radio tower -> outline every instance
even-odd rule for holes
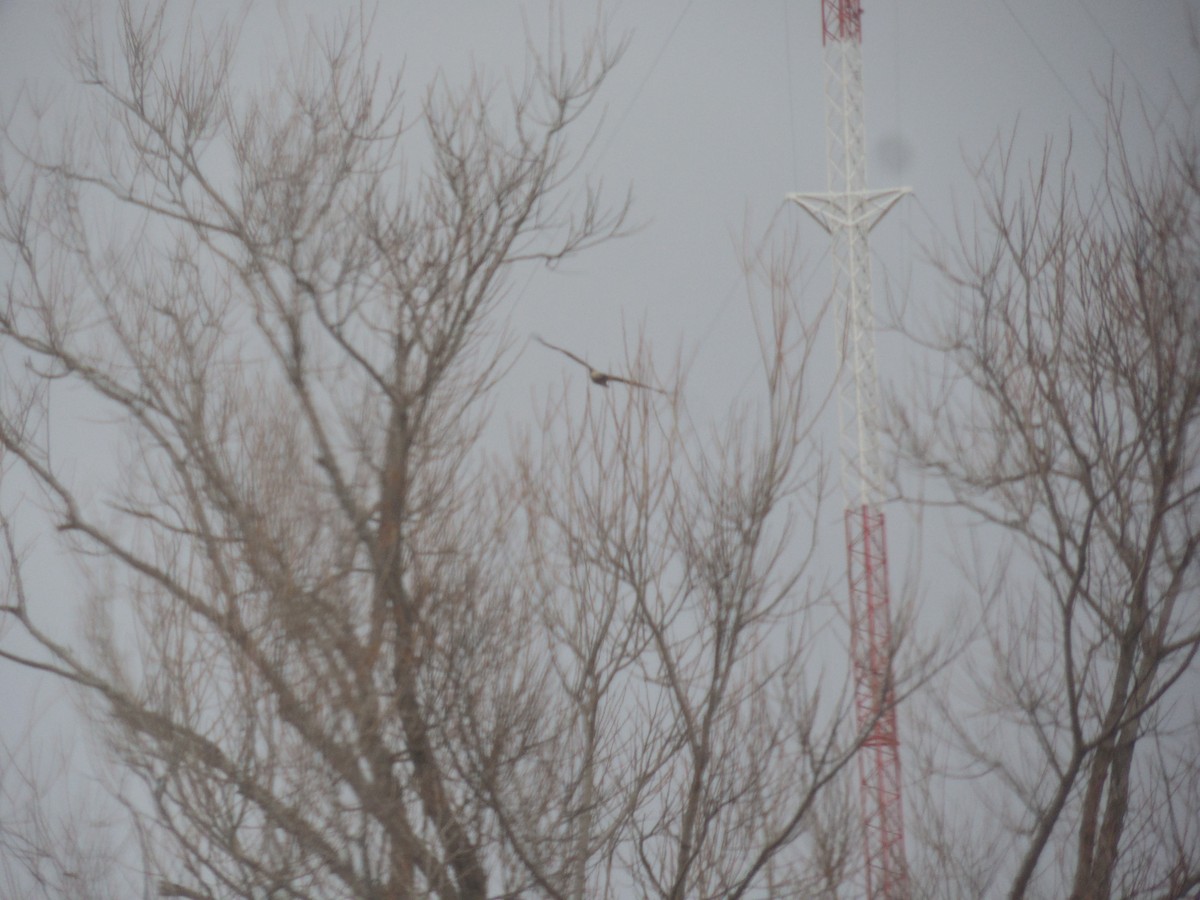
[[[910,189],[866,190],[861,38],[862,13],[859,0],[822,0],[828,192],[790,194],[832,237],[833,298],[837,308],[838,386],[842,483],[847,505],[845,516],[851,631],[851,651],[858,731],[865,736],[858,757],[867,900],[907,900],[910,896],[904,840],[898,737],[891,663],[892,644],[879,445],[879,393],[876,367],[868,240],[869,231]]]

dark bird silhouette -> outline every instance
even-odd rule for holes
[[[598,386],[607,388],[610,382],[615,382],[638,388],[654,391],[666,395],[666,390],[633,380],[608,373],[598,370],[585,360],[563,348],[552,344],[535,334],[533,337],[544,346],[561,353],[587,369],[591,381]]]

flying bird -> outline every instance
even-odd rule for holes
[[[615,382],[638,388],[654,391],[666,395],[666,390],[633,380],[608,373],[598,370],[585,360],[565,349],[550,343],[536,334],[532,336],[544,346],[561,353],[587,369],[591,381],[598,386],[607,388],[610,382]]]

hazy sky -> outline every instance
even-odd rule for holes
[[[755,236],[777,215],[795,219],[808,269],[802,301],[818,305],[828,291],[827,236],[782,197],[786,192],[826,188],[819,0],[629,0],[604,4],[613,37],[629,35],[629,50],[604,93],[608,111],[590,167],[618,195],[632,185],[635,220],[646,224],[637,234],[583,256],[564,271],[538,274],[513,286],[510,329],[520,340],[533,329],[604,367],[624,360],[623,333],[644,332],[664,370],[678,348],[694,363],[687,390],[689,408],[716,421],[733,394],[751,383],[756,356],[735,245],[748,221]],[[1105,112],[1095,86],[1113,79],[1131,93],[1143,91],[1152,105],[1163,103],[1176,83],[1193,100],[1200,85],[1200,56],[1188,36],[1188,5],[1180,0],[989,0],[985,2],[865,0],[863,19],[869,187],[910,186],[915,190],[876,230],[873,239],[876,297],[889,287],[938,298],[941,290],[922,260],[920,248],[954,232],[953,200],[968,214],[974,191],[967,163],[981,157],[995,138],[1018,128],[1021,149],[1035,155],[1045,138],[1074,132],[1083,171]],[[498,75],[524,64],[523,7],[534,24],[544,19],[544,3],[383,0],[373,35],[384,62],[405,65],[414,100],[429,76],[440,68],[452,82],[461,78],[470,59]],[[56,64],[56,4],[47,0],[0,0],[0,106],[8,110],[27,78],[44,85],[63,82]],[[505,416],[521,415],[537,383],[569,376],[585,391],[583,373],[555,354],[529,346],[502,388]],[[250,16],[248,49],[287,47],[275,13],[281,9],[298,33],[309,16],[324,16],[341,3],[279,1]],[[27,701],[1,690],[0,719],[10,722]],[[592,4],[570,0],[573,27],[591,19]],[[881,379],[903,377],[895,358],[881,358]],[[196,3],[207,17],[231,3]],[[246,63],[247,78],[264,67]],[[96,0],[100,15],[114,3]]]
[[[629,51],[605,91],[608,113],[591,165],[616,192],[633,185],[636,220],[648,224],[639,234],[584,257],[564,273],[536,276],[513,302],[514,332],[534,327],[603,364],[622,359],[621,331],[643,325],[657,353],[667,358],[680,344],[697,353],[696,391],[706,395],[719,384],[737,385],[752,366],[741,342],[751,336],[733,246],[748,220],[757,235],[775,214],[804,218],[797,206],[781,209],[785,192],[825,188],[820,12],[817,0],[626,2],[604,4],[613,36],[629,35]],[[1188,6],[1181,0],[1011,0],[981,3],[865,1],[864,48],[869,183],[873,188],[907,184],[916,190],[874,233],[876,286],[904,277],[911,264],[921,289],[918,252],[935,230],[952,231],[951,197],[970,202],[972,189],[967,165],[1017,124],[1025,146],[1035,152],[1045,136],[1074,129],[1077,143],[1086,143],[1104,118],[1094,85],[1111,77],[1160,101],[1173,80],[1194,91],[1200,80],[1200,58],[1188,39]],[[412,98],[435,69],[460,79],[470,59],[497,73],[523,65],[523,8],[537,28],[546,4],[509,2],[407,2],[382,2],[374,34],[383,60],[405,65]],[[24,78],[54,78],[57,17],[49,0],[0,0],[0,95],[7,105]],[[345,3],[260,2],[247,48],[284,44],[274,10],[282,9],[296,31]],[[814,263],[811,289],[823,295],[829,275],[817,273],[828,239],[814,224],[801,229],[803,255]],[[513,382],[537,380],[563,362],[526,353]],[[571,2],[573,25],[591,19],[592,3]],[[209,17],[231,2],[199,4]]]

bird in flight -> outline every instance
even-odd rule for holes
[[[532,336],[544,346],[561,353],[588,370],[590,380],[595,384],[601,387],[607,388],[610,382],[615,382],[638,388],[654,391],[666,395],[666,390],[633,380],[608,373],[598,370],[585,360],[565,349],[550,343],[536,334]]]

